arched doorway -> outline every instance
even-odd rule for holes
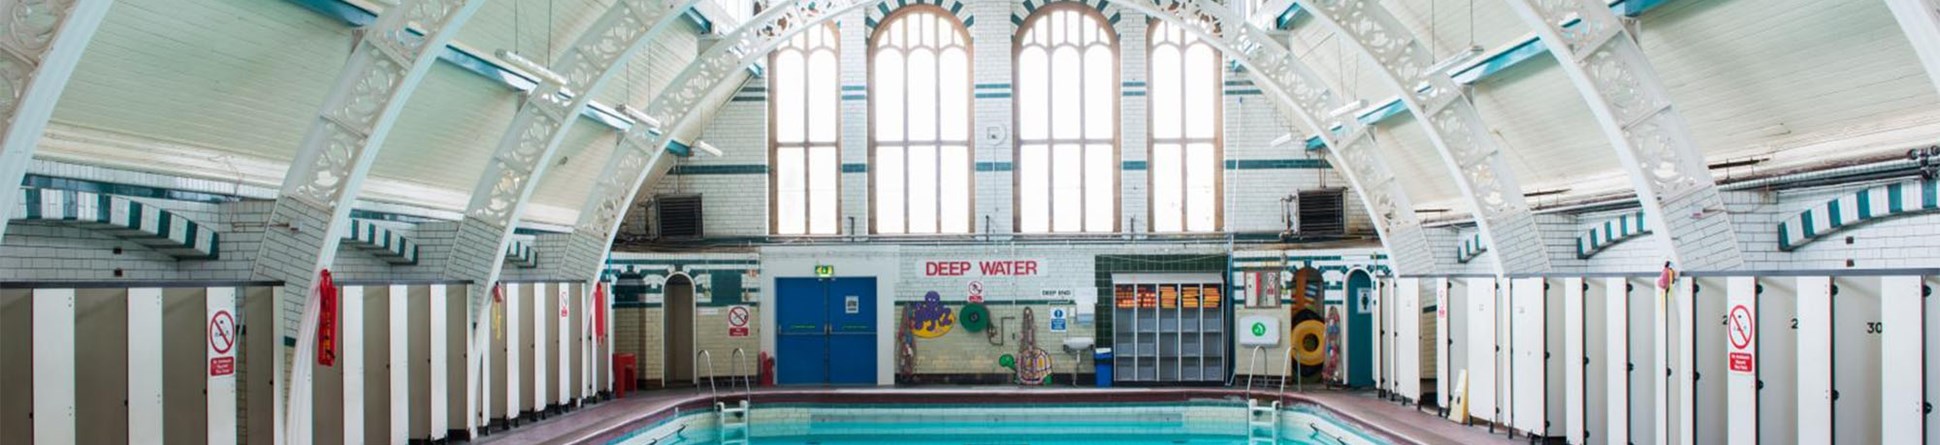
[[[668,386],[684,386],[693,384],[695,368],[695,352],[693,343],[694,289],[692,280],[684,274],[676,274],[669,277],[665,284],[665,297],[663,303],[663,341],[666,367],[664,372],[665,378],[664,384]]]
[[[1363,269],[1356,269],[1349,272],[1345,289],[1347,294],[1345,303],[1347,339],[1346,343],[1347,353],[1345,358],[1347,367],[1346,382],[1348,386],[1366,388],[1375,385],[1373,370],[1373,343],[1376,339],[1375,330],[1374,309],[1378,303],[1372,275]]]

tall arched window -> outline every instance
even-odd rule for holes
[[[967,233],[971,231],[973,201],[971,139],[971,87],[970,38],[964,25],[950,12],[936,5],[920,4],[903,7],[883,20],[870,40],[871,147],[872,231],[886,234]]]
[[[1220,206],[1223,165],[1221,118],[1222,85],[1221,56],[1209,43],[1171,23],[1154,21],[1149,33],[1150,154],[1149,159],[1151,226],[1154,232],[1194,232],[1218,230],[1222,219]]]
[[[839,184],[839,62],[835,27],[831,24],[799,34],[771,53],[769,66],[770,118],[770,177],[771,196],[770,221],[773,232],[780,235],[833,234],[838,232]]]
[[[1015,199],[1018,231],[1027,233],[1060,232],[1115,232],[1117,225],[1118,103],[1119,85],[1116,35],[1099,12],[1082,3],[1054,3],[1039,9],[1022,23],[1014,40],[1017,130]]]

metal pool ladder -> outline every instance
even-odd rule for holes
[[[751,411],[752,379],[743,375],[744,397],[732,404],[719,401],[715,401],[720,428],[718,443],[722,445],[747,445],[751,438]],[[731,365],[735,374],[741,374],[741,364],[746,359],[745,350],[737,347],[733,352]],[[730,391],[732,391],[732,380],[730,380]]]
[[[1277,445],[1279,441],[1279,420],[1280,402],[1274,401],[1262,404],[1259,400],[1247,397],[1247,411],[1248,445]]]
[[[720,426],[719,445],[745,445],[749,443],[750,437],[750,408],[749,403],[745,398],[732,404],[724,402],[716,402]]]

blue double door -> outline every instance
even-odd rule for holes
[[[876,277],[842,277],[838,278],[777,278],[777,383],[787,385],[876,385],[877,365]]]

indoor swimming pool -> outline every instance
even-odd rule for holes
[[[1033,445],[1118,444],[1206,444],[1271,443],[1286,445],[1323,444],[1383,444],[1394,443],[1317,405],[1302,402],[1277,410],[1277,421],[1263,411],[1257,422],[1249,420],[1249,407],[1233,399],[1161,403],[1002,404],[887,404],[763,403],[750,409],[744,437],[734,419],[725,420],[718,409],[696,410],[662,418],[603,442],[628,445],[711,444],[735,443],[734,438],[745,437],[753,444],[807,444],[826,445],[877,444],[948,445],[983,444]],[[1249,443],[1249,431],[1262,441]]]

